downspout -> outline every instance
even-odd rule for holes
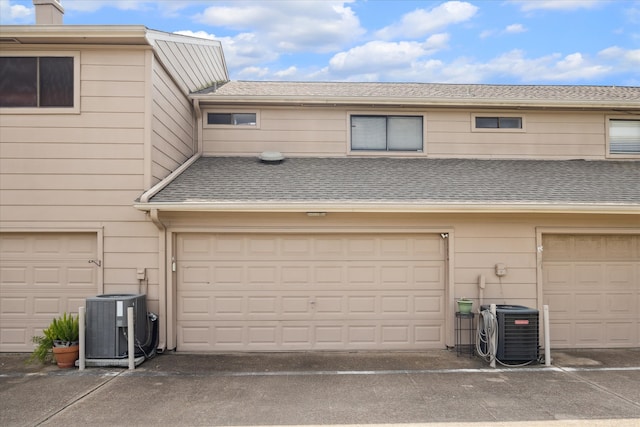
[[[158,209],[152,209],[149,213],[150,218],[153,223],[159,230],[159,246],[158,250],[159,254],[158,261],[159,281],[160,291],[158,296],[159,300],[159,315],[161,320],[159,321],[161,330],[159,334],[160,340],[158,344],[158,351],[163,352],[167,347],[167,332],[169,324],[168,325],[167,306],[167,294],[166,251],[166,243],[167,233],[165,224],[159,219],[159,213]]]

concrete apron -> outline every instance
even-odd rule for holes
[[[73,425],[155,425],[159,424],[190,425],[398,425],[408,426],[431,425],[503,425],[536,426],[541,425],[640,426],[640,349],[561,352],[553,352],[554,364],[550,369],[543,366],[492,369],[481,359],[457,357],[449,351],[433,351],[421,353],[297,353],[212,355],[168,353],[147,361],[136,370],[92,368],[82,371],[23,365],[26,355],[0,355],[0,425],[49,425],[65,421]]]

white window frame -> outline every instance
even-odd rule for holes
[[[203,123],[205,128],[231,129],[246,130],[251,130],[260,129],[260,110],[248,109],[237,109],[210,109],[204,110]],[[235,124],[208,124],[208,113],[221,114],[256,114],[256,121],[255,125]]]
[[[424,157],[427,152],[427,135],[426,131],[427,125],[426,116],[423,112],[409,111],[348,111],[346,115],[347,143],[347,155],[358,156],[407,157]],[[418,151],[411,150],[407,151],[371,150],[353,150],[351,138],[351,122],[352,116],[374,116],[387,117],[391,116],[408,117],[422,117],[422,150]]]
[[[43,114],[79,114],[81,110],[80,107],[81,95],[80,97],[81,83],[80,73],[81,69],[80,60],[81,56],[79,51],[17,51],[8,49],[0,51],[0,56],[7,57],[73,57],[74,71],[74,98],[72,107],[0,107],[0,114]]]
[[[526,118],[524,114],[518,114],[499,112],[492,112],[475,113],[471,113],[471,132],[488,132],[493,133],[497,132],[502,133],[521,133],[526,132]],[[476,118],[480,117],[495,117],[502,118],[500,117],[513,118],[520,118],[522,126],[521,128],[480,128],[476,127]]]
[[[606,140],[605,149],[606,149],[605,156],[607,158],[631,158],[636,159],[640,158],[640,153],[611,153],[610,138],[610,124],[612,120],[622,120],[635,121],[640,122],[640,116],[638,115],[631,116],[629,115],[624,116],[616,115],[606,115],[605,118],[605,142]]]

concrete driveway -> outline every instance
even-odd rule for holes
[[[61,370],[53,366],[25,365],[26,354],[0,354],[0,426],[67,425],[71,426],[162,425],[206,426],[277,425],[439,425],[498,425],[536,426],[541,425],[640,426],[640,349],[553,352],[553,367],[536,366],[492,369],[479,358],[456,357],[455,353],[443,350],[420,353],[303,353],[204,355],[167,353],[145,362],[134,371],[118,368],[96,368]]]

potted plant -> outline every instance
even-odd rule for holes
[[[464,298],[460,298],[462,299],[457,300],[458,310],[461,314],[467,314],[471,313],[473,302],[471,299]]]
[[[60,368],[66,368],[73,367],[79,355],[79,321],[78,316],[74,316],[65,312],[62,316],[53,319],[51,323],[47,328],[43,330],[43,335],[33,337],[32,341],[37,345],[32,354],[30,361],[37,360],[43,363],[51,362],[54,357],[57,363]]]

